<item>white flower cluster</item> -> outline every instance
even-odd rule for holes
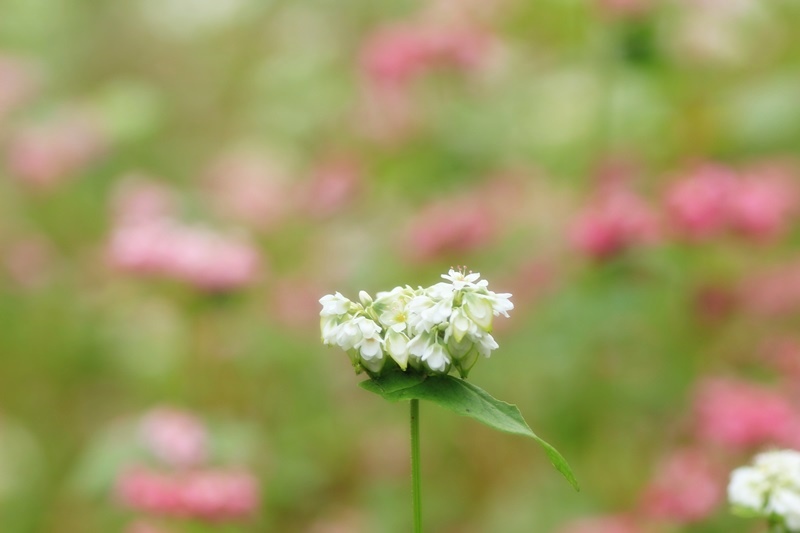
[[[782,520],[788,530],[794,532],[800,531],[800,452],[788,450],[761,453],[756,456],[752,466],[746,466],[735,469],[732,473],[728,489],[728,497],[731,504],[739,510]]]
[[[363,291],[359,294],[360,303],[352,302],[339,293],[322,297],[321,326],[323,344],[339,346],[348,353],[357,372],[365,369],[373,375],[381,374],[390,360],[405,372],[408,367],[426,374],[447,374],[454,366],[464,378],[476,361],[479,354],[487,357],[499,346],[491,335],[493,317],[501,314],[507,317],[513,306],[508,293],[498,294],[488,290],[488,281],[479,279],[481,274],[452,269],[442,276],[445,280],[427,288],[396,287],[390,291],[378,293],[375,300]]]

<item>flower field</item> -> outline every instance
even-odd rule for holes
[[[574,492],[531,440],[499,433],[424,400],[420,406],[422,497],[425,530],[441,533],[755,533],[767,531],[765,519],[732,513],[728,485],[733,504],[757,510],[761,498],[793,528],[800,524],[800,473],[791,481],[800,448],[800,17],[800,4],[792,0],[402,0],[397,2],[252,0],[0,0],[0,533],[55,532],[191,533],[220,532],[391,533],[412,530],[407,411],[357,386],[387,367],[461,377],[519,407],[533,430],[566,457],[582,490]],[[794,493],[767,492],[774,481],[798,484]]]

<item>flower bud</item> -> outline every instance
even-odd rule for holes
[[[359,292],[359,298],[363,306],[366,307],[370,306],[373,302],[372,298],[367,292],[363,290]]]

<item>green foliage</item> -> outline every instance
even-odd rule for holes
[[[569,482],[575,489],[580,490],[577,481],[567,462],[555,448],[535,434],[525,421],[517,407],[497,399],[478,387],[464,380],[450,376],[434,376],[428,377],[406,372],[396,372],[361,382],[359,386],[392,402],[415,399],[429,401],[463,416],[470,417],[488,426],[500,431],[532,438],[542,446],[553,465]]]

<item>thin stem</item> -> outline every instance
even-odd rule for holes
[[[410,404],[411,453],[412,479],[412,492],[414,523],[414,533],[422,533],[421,505],[421,486],[420,463],[419,426],[419,399],[412,399]]]

